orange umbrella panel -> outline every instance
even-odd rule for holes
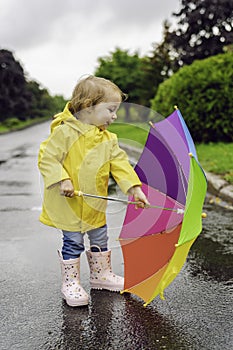
[[[179,237],[181,228],[181,224],[169,232],[160,233],[148,236],[140,237],[136,239],[120,239],[121,246],[125,263],[124,269],[125,279],[125,283],[124,290],[126,291],[134,286],[139,284],[149,278],[157,272],[164,266],[168,264],[174,253],[176,248],[175,245],[177,244]]]

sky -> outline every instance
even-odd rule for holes
[[[98,65],[98,58],[107,56],[118,47],[123,50],[127,50],[131,53],[137,52],[141,55],[149,55],[152,49],[152,44],[161,42],[163,25],[165,19],[172,21],[172,12],[176,12],[180,7],[180,0],[0,0],[0,49],[7,49],[13,52],[15,57],[22,65],[28,79],[37,81],[43,87],[47,88],[52,95],[59,94],[69,98],[76,83],[81,76],[88,74],[93,74]]]

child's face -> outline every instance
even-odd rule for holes
[[[92,110],[90,123],[99,127],[103,127],[105,129],[117,119],[117,111],[119,108],[121,102],[121,98],[118,96],[114,98],[112,98],[110,102],[102,102],[92,107]]]

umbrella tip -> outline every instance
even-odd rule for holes
[[[124,294],[125,293],[129,292],[129,290],[127,289],[122,290],[120,291],[120,295]]]
[[[201,216],[202,218],[206,218],[207,216],[207,215],[204,211]]]
[[[178,110],[178,106],[176,105],[174,105],[174,109],[177,110]]]
[[[155,127],[153,123],[151,122],[153,121],[149,121],[149,125],[153,128],[155,129]]]
[[[193,156],[193,155],[190,151],[189,155],[191,159]]]

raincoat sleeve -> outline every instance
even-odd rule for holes
[[[71,178],[68,173],[63,166],[63,162],[66,156],[67,152],[67,145],[66,139],[60,127],[58,127],[40,146],[39,154],[38,159],[38,166],[41,173],[44,179],[44,183],[46,188],[56,184],[63,180]]]
[[[141,182],[133,168],[130,164],[127,156],[126,152],[119,147],[116,135],[114,135],[115,137],[113,141],[112,153],[111,155],[110,170],[112,175],[119,186],[123,193],[127,194],[128,191],[131,187],[136,186],[141,186]]]

